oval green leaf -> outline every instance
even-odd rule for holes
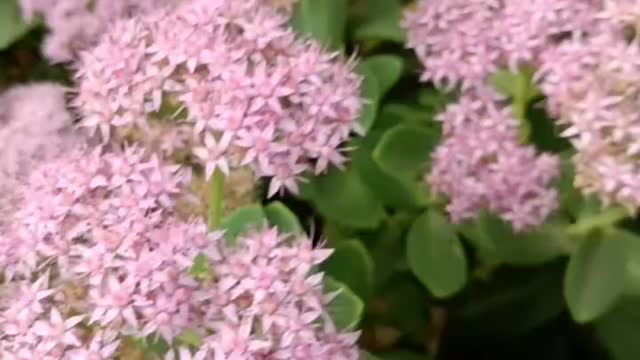
[[[384,134],[373,152],[373,157],[383,170],[392,175],[411,176],[419,174],[425,167],[432,151],[438,143],[440,136],[435,130],[413,126],[404,125],[400,125],[391,129]]]
[[[348,286],[334,279],[329,276],[325,276],[324,281],[324,291],[326,294],[337,292],[337,294],[326,307],[327,311],[338,328],[344,330],[352,330],[356,328],[362,317],[364,309],[364,303]]]
[[[344,45],[345,32],[347,20],[348,0],[299,0],[290,24],[298,33],[310,36],[322,44],[334,49],[341,49]]]
[[[0,50],[6,49],[16,41],[30,29],[31,25],[25,23],[22,19],[19,7],[15,0],[2,0],[0,3]]]
[[[404,32],[400,27],[402,12],[402,3],[398,0],[362,0],[355,3],[355,26],[353,35],[355,40],[360,41],[370,40],[379,41],[388,41],[400,43],[404,43]]]
[[[248,231],[259,229],[266,223],[267,219],[262,206],[255,204],[257,205],[250,205],[236,210],[223,221],[222,228],[226,230],[224,236],[228,244],[233,244],[238,236]]]
[[[346,170],[331,169],[326,175],[313,178],[307,184],[302,184],[300,196],[310,201],[321,215],[337,223],[355,228],[373,229],[385,218],[385,212],[382,205],[363,182],[358,173],[351,167]]]
[[[382,98],[397,82],[401,77],[404,67],[404,63],[401,57],[393,55],[377,55],[364,59],[360,65],[368,68],[375,77],[378,84],[379,97]]]
[[[356,294],[362,299],[366,301],[373,291],[374,273],[374,264],[368,251],[361,241],[355,239],[340,242],[334,249],[333,253],[322,265],[322,270],[334,279],[339,281],[346,285]]]
[[[361,95],[365,102],[362,109],[359,120],[361,128],[366,132],[373,126],[377,116],[381,94],[380,86],[373,70],[361,63],[356,69],[363,78],[361,86]]]
[[[437,297],[442,298],[451,296],[463,288],[467,280],[467,261],[462,246],[454,229],[448,222],[444,216],[434,211],[427,211],[417,218],[409,230],[407,241],[407,257],[409,266],[416,277]]]
[[[272,226],[276,226],[281,233],[290,234],[302,234],[304,231],[296,215],[287,207],[282,203],[278,201],[273,201],[264,208],[264,212],[268,221]]]
[[[564,281],[564,295],[573,318],[580,323],[584,323],[594,320],[609,310],[622,293],[624,289],[626,271],[624,242],[614,238],[606,238],[604,239],[585,239],[570,259]]]

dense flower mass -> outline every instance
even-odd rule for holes
[[[66,89],[62,86],[51,83],[33,83],[33,84],[14,86],[0,95],[0,143],[2,147],[0,154],[0,224],[4,223],[7,219],[14,206],[15,196],[15,191],[28,174],[29,170],[38,163],[54,156],[64,148],[75,142],[75,137],[69,133],[73,118],[66,108],[65,99]]]
[[[421,79],[431,81],[440,86],[454,87],[460,84],[465,88],[481,84],[489,74],[502,67],[507,67],[515,71],[521,64],[538,65],[541,55],[561,37],[571,33],[588,29],[593,25],[593,12],[598,0],[458,0],[438,1],[424,0],[418,2],[417,9],[407,13],[403,25],[407,29],[409,47],[414,49],[425,68]]]
[[[443,122],[444,134],[444,141],[434,152],[431,172],[427,178],[433,192],[446,195],[450,202],[447,208],[453,221],[457,222],[475,217],[480,210],[488,209],[512,224],[515,231],[541,224],[557,206],[557,195],[554,189],[549,188],[550,182],[559,175],[559,164],[557,158],[547,154],[537,155],[533,146],[523,146],[518,143],[517,130],[517,122],[512,117],[508,108],[501,108],[495,95],[487,89],[483,92],[465,93],[457,103],[448,106],[438,119]]]
[[[563,130],[562,135],[569,138],[578,151],[574,159],[576,167],[576,184],[588,193],[597,193],[605,203],[619,203],[636,210],[640,204],[640,140],[640,122],[638,100],[640,93],[640,48],[636,34],[640,20],[640,8],[635,1],[606,1],[602,12],[598,13],[599,31],[588,36],[575,37],[561,44],[547,55],[537,75],[541,80],[541,89],[548,98],[547,103],[549,111],[556,117]]]
[[[75,103],[83,117],[82,125],[93,131],[98,130],[104,141],[120,133],[135,129],[148,133],[160,121],[180,122],[191,130],[160,141],[171,149],[187,148],[203,165],[208,178],[216,169],[226,174],[240,166],[249,166],[258,177],[272,177],[269,193],[273,194],[281,189],[297,190],[297,180],[304,171],[312,168],[317,173],[323,172],[329,164],[342,165],[346,160],[340,147],[352,130],[357,129],[356,119],[362,106],[359,94],[360,77],[353,72],[353,63],[343,61],[338,54],[327,53],[317,44],[308,40],[297,40],[291,30],[285,26],[286,17],[259,1],[196,0],[116,23],[95,48],[82,54],[78,66],[78,94]]]
[[[107,28],[109,24],[117,19],[148,11],[169,3],[175,0],[42,0],[19,0],[23,15],[27,21],[32,21],[35,16],[41,16],[50,31],[43,44],[43,52],[52,62],[67,62],[76,58],[77,52],[95,44],[103,31]]]
[[[209,233],[205,224],[199,220],[181,221],[172,210],[188,177],[176,167],[163,165],[154,157],[144,157],[139,148],[129,148],[120,153],[106,153],[101,149],[78,148],[55,160],[41,164],[22,187],[21,201],[8,224],[0,229],[0,263],[5,281],[0,286],[0,353],[3,359],[61,359],[114,358],[125,336],[157,336],[171,343],[186,330],[196,331],[204,342],[198,353],[201,359],[263,359],[266,355],[274,358],[357,359],[356,334],[342,333],[335,328],[325,308],[335,294],[324,294],[322,273],[314,273],[314,268],[330,254],[329,250],[314,249],[307,238],[282,236],[274,229],[253,232],[239,238],[235,246],[224,245],[221,232]],[[193,264],[208,269],[204,280],[196,281],[190,274]]]

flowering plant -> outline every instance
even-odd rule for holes
[[[0,271],[0,359],[332,360],[503,359],[539,358],[637,360],[640,348],[634,337],[640,325],[636,311],[640,305],[640,229],[637,214],[640,204],[640,41],[640,1],[634,0],[67,0],[7,0],[0,3]]]

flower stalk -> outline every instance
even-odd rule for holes
[[[225,177],[221,170],[217,168],[211,177],[210,184],[210,196],[208,212],[208,227],[210,231],[213,231],[221,226],[224,208],[224,193]]]

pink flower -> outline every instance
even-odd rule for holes
[[[61,314],[56,308],[52,308],[50,312],[50,317],[48,321],[44,320],[38,320],[33,325],[33,333],[38,336],[42,337],[49,344],[50,348],[61,345],[79,346],[81,343],[72,330],[83,320],[84,315],[74,316],[67,319],[64,319]]]
[[[460,85],[465,89],[483,84],[487,76],[501,67],[506,67],[514,71],[521,65],[538,65],[545,52],[554,47],[558,37],[571,33],[582,33],[593,28],[598,2],[589,0],[544,0],[522,1],[476,0],[457,0],[442,2],[418,1],[417,9],[407,12],[402,26],[407,30],[407,45],[414,50],[425,68],[421,80],[431,81],[439,87],[450,88]]]
[[[66,353],[69,360],[103,360],[112,359],[118,349],[121,341],[119,340],[108,339],[105,332],[99,331],[93,338],[89,344],[89,345],[81,348],[70,350]]]
[[[79,90],[75,105],[83,116],[82,124],[92,130],[99,128],[104,141],[108,141],[114,128],[131,126],[153,136],[151,117],[166,116],[158,113],[162,100],[186,112],[186,123],[192,128],[194,136],[191,152],[199,159],[208,178],[218,169],[226,175],[238,167],[247,167],[260,177],[272,177],[270,195],[282,190],[297,191],[300,174],[310,170],[323,173],[330,164],[341,167],[347,160],[340,150],[353,131],[360,129],[357,122],[362,106],[360,91],[361,78],[354,71],[355,62],[342,60],[337,53],[327,53],[315,42],[297,40],[292,30],[284,26],[287,19],[258,0],[235,4],[222,0],[191,0],[172,8],[163,8],[152,13],[117,22],[95,47],[82,55],[78,67]],[[243,32],[230,31],[235,26]]]
[[[206,146],[194,148],[194,154],[205,163],[205,174],[206,178],[210,178],[216,169],[227,175],[229,174],[229,167],[227,155],[226,153],[233,135],[226,133],[217,141],[210,132],[205,135],[204,141]]]
[[[141,1],[123,0],[98,0],[90,8],[84,0],[69,0],[65,1],[49,0],[19,0],[23,15],[28,21],[36,14],[43,16],[45,24],[49,29],[49,33],[45,39],[43,50],[44,54],[53,62],[67,62],[74,59],[78,51],[92,46],[112,21],[148,11],[162,5],[169,4],[170,0],[145,0]]]
[[[104,326],[114,322],[118,325],[123,322],[134,328],[137,328],[138,322],[136,314],[133,307],[135,289],[136,285],[130,280],[118,281],[115,277],[111,276],[106,279],[105,283],[101,288],[93,289],[91,296],[91,301],[95,307],[91,314],[90,323],[97,322]]]
[[[474,218],[483,209],[490,210],[512,224],[515,230],[520,230],[541,224],[557,206],[557,195],[555,190],[550,187],[551,181],[559,175],[559,166],[558,159],[548,154],[537,155],[533,147],[519,146],[515,125],[516,121],[509,115],[509,109],[500,109],[497,100],[489,101],[479,97],[475,92],[465,93],[457,104],[452,104],[437,118],[444,122],[445,139],[432,154],[433,160],[431,171],[427,178],[432,190],[435,194],[443,194],[450,200],[447,209],[453,221],[458,222]]]

